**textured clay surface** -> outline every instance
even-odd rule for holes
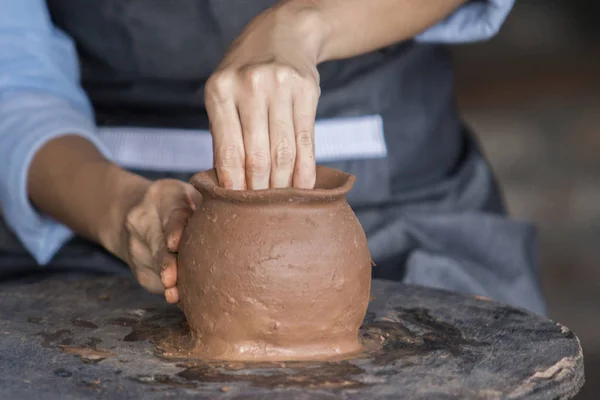
[[[178,282],[181,304],[191,330],[191,343],[181,345],[181,352],[199,358],[229,360],[316,360],[334,358],[359,352],[362,348],[357,334],[368,307],[371,279],[371,260],[365,235],[360,223],[346,201],[346,195],[354,184],[354,176],[333,169],[318,167],[315,190],[273,189],[257,191],[235,191],[219,188],[215,171],[200,172],[190,182],[203,194],[203,200],[185,230],[178,258]]]

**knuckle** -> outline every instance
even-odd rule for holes
[[[222,148],[219,152],[218,162],[217,163],[219,167],[224,168],[243,168],[244,164],[244,154],[242,150],[237,145],[233,144],[228,144]]]
[[[295,149],[290,142],[286,139],[281,139],[276,145],[274,149],[273,160],[274,166],[277,168],[284,167],[288,167],[294,165],[296,154]]]
[[[312,149],[314,146],[314,141],[313,134],[311,131],[307,130],[300,130],[297,134],[297,143],[299,147]]]
[[[306,78],[302,80],[301,89],[302,93],[306,96],[315,100],[319,99],[321,93],[321,89],[318,83],[316,83],[313,79],[309,78]]]
[[[136,231],[138,226],[140,222],[144,220],[145,215],[147,214],[144,208],[139,206],[136,206],[128,212],[125,218],[125,224],[126,228],[130,231]]]
[[[230,72],[216,72],[207,80],[205,87],[205,96],[207,100],[220,104],[228,101],[232,95],[235,78]]]
[[[295,70],[287,66],[283,65],[279,65],[274,68],[273,72],[275,83],[279,86],[283,86],[288,84],[298,77],[298,75]]]
[[[248,172],[252,174],[267,174],[270,169],[270,160],[268,156],[266,151],[262,150],[254,150],[248,159],[247,168]]]
[[[264,86],[265,80],[267,73],[265,66],[254,66],[246,68],[242,71],[242,79],[245,84],[253,91],[257,91]]]
[[[146,191],[145,196],[146,199],[150,199],[153,200],[161,196],[165,188],[165,184],[160,181],[156,181],[156,182],[151,183]]]
[[[321,95],[321,87],[317,84],[313,84],[311,87],[311,94],[315,100],[315,101],[319,99]]]
[[[126,215],[125,220],[125,228],[130,232],[134,230],[135,229],[135,225],[136,217],[135,219],[132,215],[132,213],[131,211]]]

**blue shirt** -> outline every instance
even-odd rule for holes
[[[108,152],[95,135],[93,111],[89,101],[79,84],[79,69],[76,51],[72,39],[53,25],[44,0],[2,0],[2,11],[0,15],[0,159],[3,165],[0,169],[0,209],[5,220],[39,264],[46,264],[56,252],[73,234],[68,228],[37,212],[29,202],[27,192],[27,177],[29,165],[36,151],[51,139],[67,134],[77,134],[91,141],[110,159]],[[496,33],[512,8],[514,0],[469,1],[450,16],[417,36],[416,41],[449,43],[470,42],[488,39]]]

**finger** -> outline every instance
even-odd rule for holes
[[[188,205],[192,211],[192,213],[195,212],[198,206],[201,202],[202,201],[202,197],[201,193],[190,184],[186,183],[184,187],[185,188],[186,196],[186,201]]]
[[[161,221],[159,215],[160,200],[153,200],[150,206],[145,199],[143,204],[134,209],[127,215],[126,222],[127,229],[131,239],[136,239],[150,249],[152,257],[156,257],[158,249],[155,247],[160,241],[162,234],[162,230]],[[165,193],[166,189],[155,186],[150,195],[158,199]]]
[[[135,273],[136,277],[140,285],[150,292],[156,294],[161,294],[165,290],[163,285],[159,277],[156,272],[149,268],[143,267],[135,267]]]
[[[164,291],[166,301],[171,304],[175,304],[175,303],[179,302],[179,298],[178,289],[176,288],[170,288]]]
[[[314,129],[319,93],[319,88],[310,83],[304,83],[293,93],[293,107],[295,136],[296,142],[296,159],[293,180],[293,186],[298,188],[309,189],[313,189],[316,178],[316,167],[314,141]]]
[[[153,264],[154,260],[150,249],[147,245],[142,237],[137,235],[136,232],[132,232],[129,241],[129,249],[128,249],[130,260],[130,264],[132,264],[132,267],[138,268],[142,267],[145,268],[149,268]]]
[[[294,170],[296,155],[296,144],[293,119],[293,113],[291,92],[284,89],[278,93],[270,104],[269,109],[269,127],[270,145],[271,163],[270,186],[276,188],[291,187]]]
[[[164,288],[157,273],[154,269],[155,259],[146,237],[153,220],[155,224],[159,221],[157,217],[153,217],[148,213],[147,208],[137,208],[127,217],[127,229],[129,236],[127,244],[128,246],[128,252],[127,261],[141,286],[154,293],[160,293]]]
[[[159,262],[161,266],[161,280],[165,288],[170,288],[175,286],[177,282],[177,268],[176,257],[172,254],[178,251],[182,234],[187,222],[193,213],[190,203],[190,196],[185,190],[184,193],[179,193],[179,200],[162,203],[160,207],[160,213],[164,216],[162,221],[165,246],[161,252],[161,256]],[[171,200],[177,197],[170,197]]]
[[[255,190],[268,189],[270,181],[270,169],[271,165],[270,154],[269,135],[268,112],[266,99],[261,95],[254,95],[246,98],[238,106],[239,113],[242,126],[246,164],[246,181],[248,189]]]
[[[147,246],[151,258],[149,262],[148,261],[144,262],[144,265],[153,270],[156,275],[158,276],[161,270],[160,259],[159,257],[166,247],[163,231],[159,217],[156,215],[151,218],[149,218],[143,226],[143,230],[139,233],[141,236],[141,241]]]
[[[151,293],[159,294],[163,292],[165,288],[154,266],[156,262],[155,258],[152,256],[151,251],[145,242],[139,236],[133,235],[130,237],[129,248],[129,252],[130,258],[129,263],[136,278],[139,284]]]
[[[172,254],[166,253],[162,260],[162,267],[160,275],[163,286],[167,288],[175,287],[177,283],[177,266],[176,257]]]
[[[161,231],[163,235],[162,241],[162,245],[167,247],[170,251],[176,251],[178,247],[180,237],[189,217],[193,214],[192,207],[195,207],[189,196],[188,190],[188,185],[181,182],[174,182],[170,185],[164,185],[157,206],[157,213],[160,219]]]
[[[210,129],[213,140],[214,163],[220,185],[225,188],[237,190],[245,189],[246,185],[245,172],[245,157],[242,130],[237,109],[233,97],[233,81],[229,76],[222,73],[213,75],[205,87],[205,102],[210,124]]]
[[[170,217],[163,222],[163,229],[166,241],[167,249],[172,252],[177,252],[180,244],[181,237],[187,223],[193,212],[187,204],[182,208],[178,208],[170,211]],[[166,211],[167,214],[169,211]]]

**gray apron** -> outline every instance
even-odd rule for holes
[[[459,119],[454,100],[452,67],[449,55],[443,47],[407,41],[366,55],[319,65],[322,92],[317,119],[379,114],[383,118],[388,158],[334,162],[327,165],[355,174],[358,182],[348,198],[366,232],[374,261],[374,277],[397,280],[487,297],[544,314],[545,307],[537,279],[534,230],[529,225],[508,219],[492,173],[473,138]],[[207,129],[208,125],[203,98],[204,83],[220,60],[228,45],[254,16],[276,2],[272,0],[89,0],[85,1],[47,0],[54,23],[70,35],[76,42],[82,70],[82,84],[94,105],[98,126],[109,125]],[[38,267],[10,232],[5,229],[0,234],[0,270],[23,273],[33,268],[50,270],[62,268],[101,272],[121,273],[128,270],[100,248],[77,237],[65,246],[45,268]],[[155,172],[137,171],[153,179],[161,177]],[[160,175],[185,179],[189,177],[167,173]]]

